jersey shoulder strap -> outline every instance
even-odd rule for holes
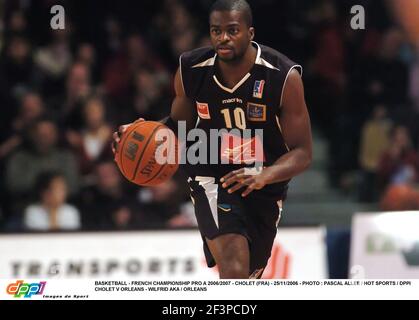
[[[290,59],[285,55],[276,50],[266,46],[260,44],[261,50],[261,55],[256,63],[266,68],[265,70],[269,76],[270,82],[271,80],[275,85],[278,90],[278,95],[276,104],[281,108],[283,98],[284,88],[288,77],[290,73],[293,69],[296,69],[302,77],[303,70],[302,66],[295,62]]]
[[[179,65],[181,77],[182,82],[185,93],[189,98],[193,98],[196,94],[199,89],[199,86],[202,82],[203,78],[209,75],[211,70],[214,65],[215,59],[215,54],[214,50],[210,47],[205,47],[199,48],[186,52],[181,55],[179,61]]]
[[[276,50],[267,46],[260,45],[261,49],[261,54],[257,62],[257,64],[264,66],[269,69],[278,71],[286,76],[292,68],[296,68],[301,76],[303,71],[302,66],[288,58],[287,56]]]

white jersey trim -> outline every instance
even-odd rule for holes
[[[217,202],[218,204],[218,185],[219,184],[215,183],[215,177],[201,176],[195,176],[195,181],[199,182],[199,186],[200,185],[204,188],[206,196],[207,197],[211,212],[215,223],[218,229],[219,228],[218,215]]]
[[[180,79],[181,81],[184,94],[186,95],[186,93],[183,81],[182,70],[182,63],[181,61],[182,55],[180,55],[179,60],[179,67]]]
[[[208,59],[204,61],[193,66],[191,67],[194,68],[200,67],[213,66],[215,64],[215,60],[216,54],[215,56]]]
[[[301,65],[293,65],[289,70],[284,81],[281,94],[280,103],[279,107],[283,106],[282,105],[283,96],[285,87],[286,86],[286,82],[291,72],[294,68],[299,68],[300,70],[300,74],[302,77],[303,70]]]
[[[251,75],[250,73],[247,73],[234,87],[230,89],[231,88],[226,87],[220,83],[218,79],[217,79],[215,75],[213,75],[213,78],[217,85],[222,89],[230,93],[234,93]]]
[[[253,41],[251,42],[256,45],[258,49],[257,56],[255,62],[255,64],[264,66],[271,69],[280,71],[279,69],[275,67],[267,61],[261,57],[261,49],[258,43],[257,43]]]
[[[262,58],[259,58],[257,62],[256,60],[256,64],[267,67],[268,68],[275,70],[280,71],[280,69],[275,67],[271,64]]]

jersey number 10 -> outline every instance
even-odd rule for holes
[[[234,109],[233,113],[234,117],[235,127],[243,130],[246,129],[246,122],[244,110],[238,107]],[[229,129],[233,128],[230,109],[226,108],[220,111],[224,117],[226,128]]]

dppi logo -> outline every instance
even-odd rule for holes
[[[23,280],[19,280],[14,283],[12,283],[8,285],[6,290],[8,294],[13,295],[18,298],[23,296],[25,298],[31,298],[33,294],[34,295],[38,295],[42,294],[45,288],[46,282],[47,281],[43,281],[38,283],[26,283],[25,284]]]

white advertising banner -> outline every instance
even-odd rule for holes
[[[369,214],[361,213],[354,216],[352,225],[350,271],[350,278],[397,279],[419,279],[419,211],[407,211],[405,212],[393,212]]]
[[[32,279],[36,278],[61,279],[151,279],[155,278],[174,279],[215,279],[219,277],[216,270],[207,268],[203,253],[201,236],[198,231],[159,231],[92,233],[36,234],[0,235],[0,279]],[[264,274],[264,278],[291,278],[318,279],[327,278],[326,253],[323,228],[281,228],[277,235],[269,264]]]

